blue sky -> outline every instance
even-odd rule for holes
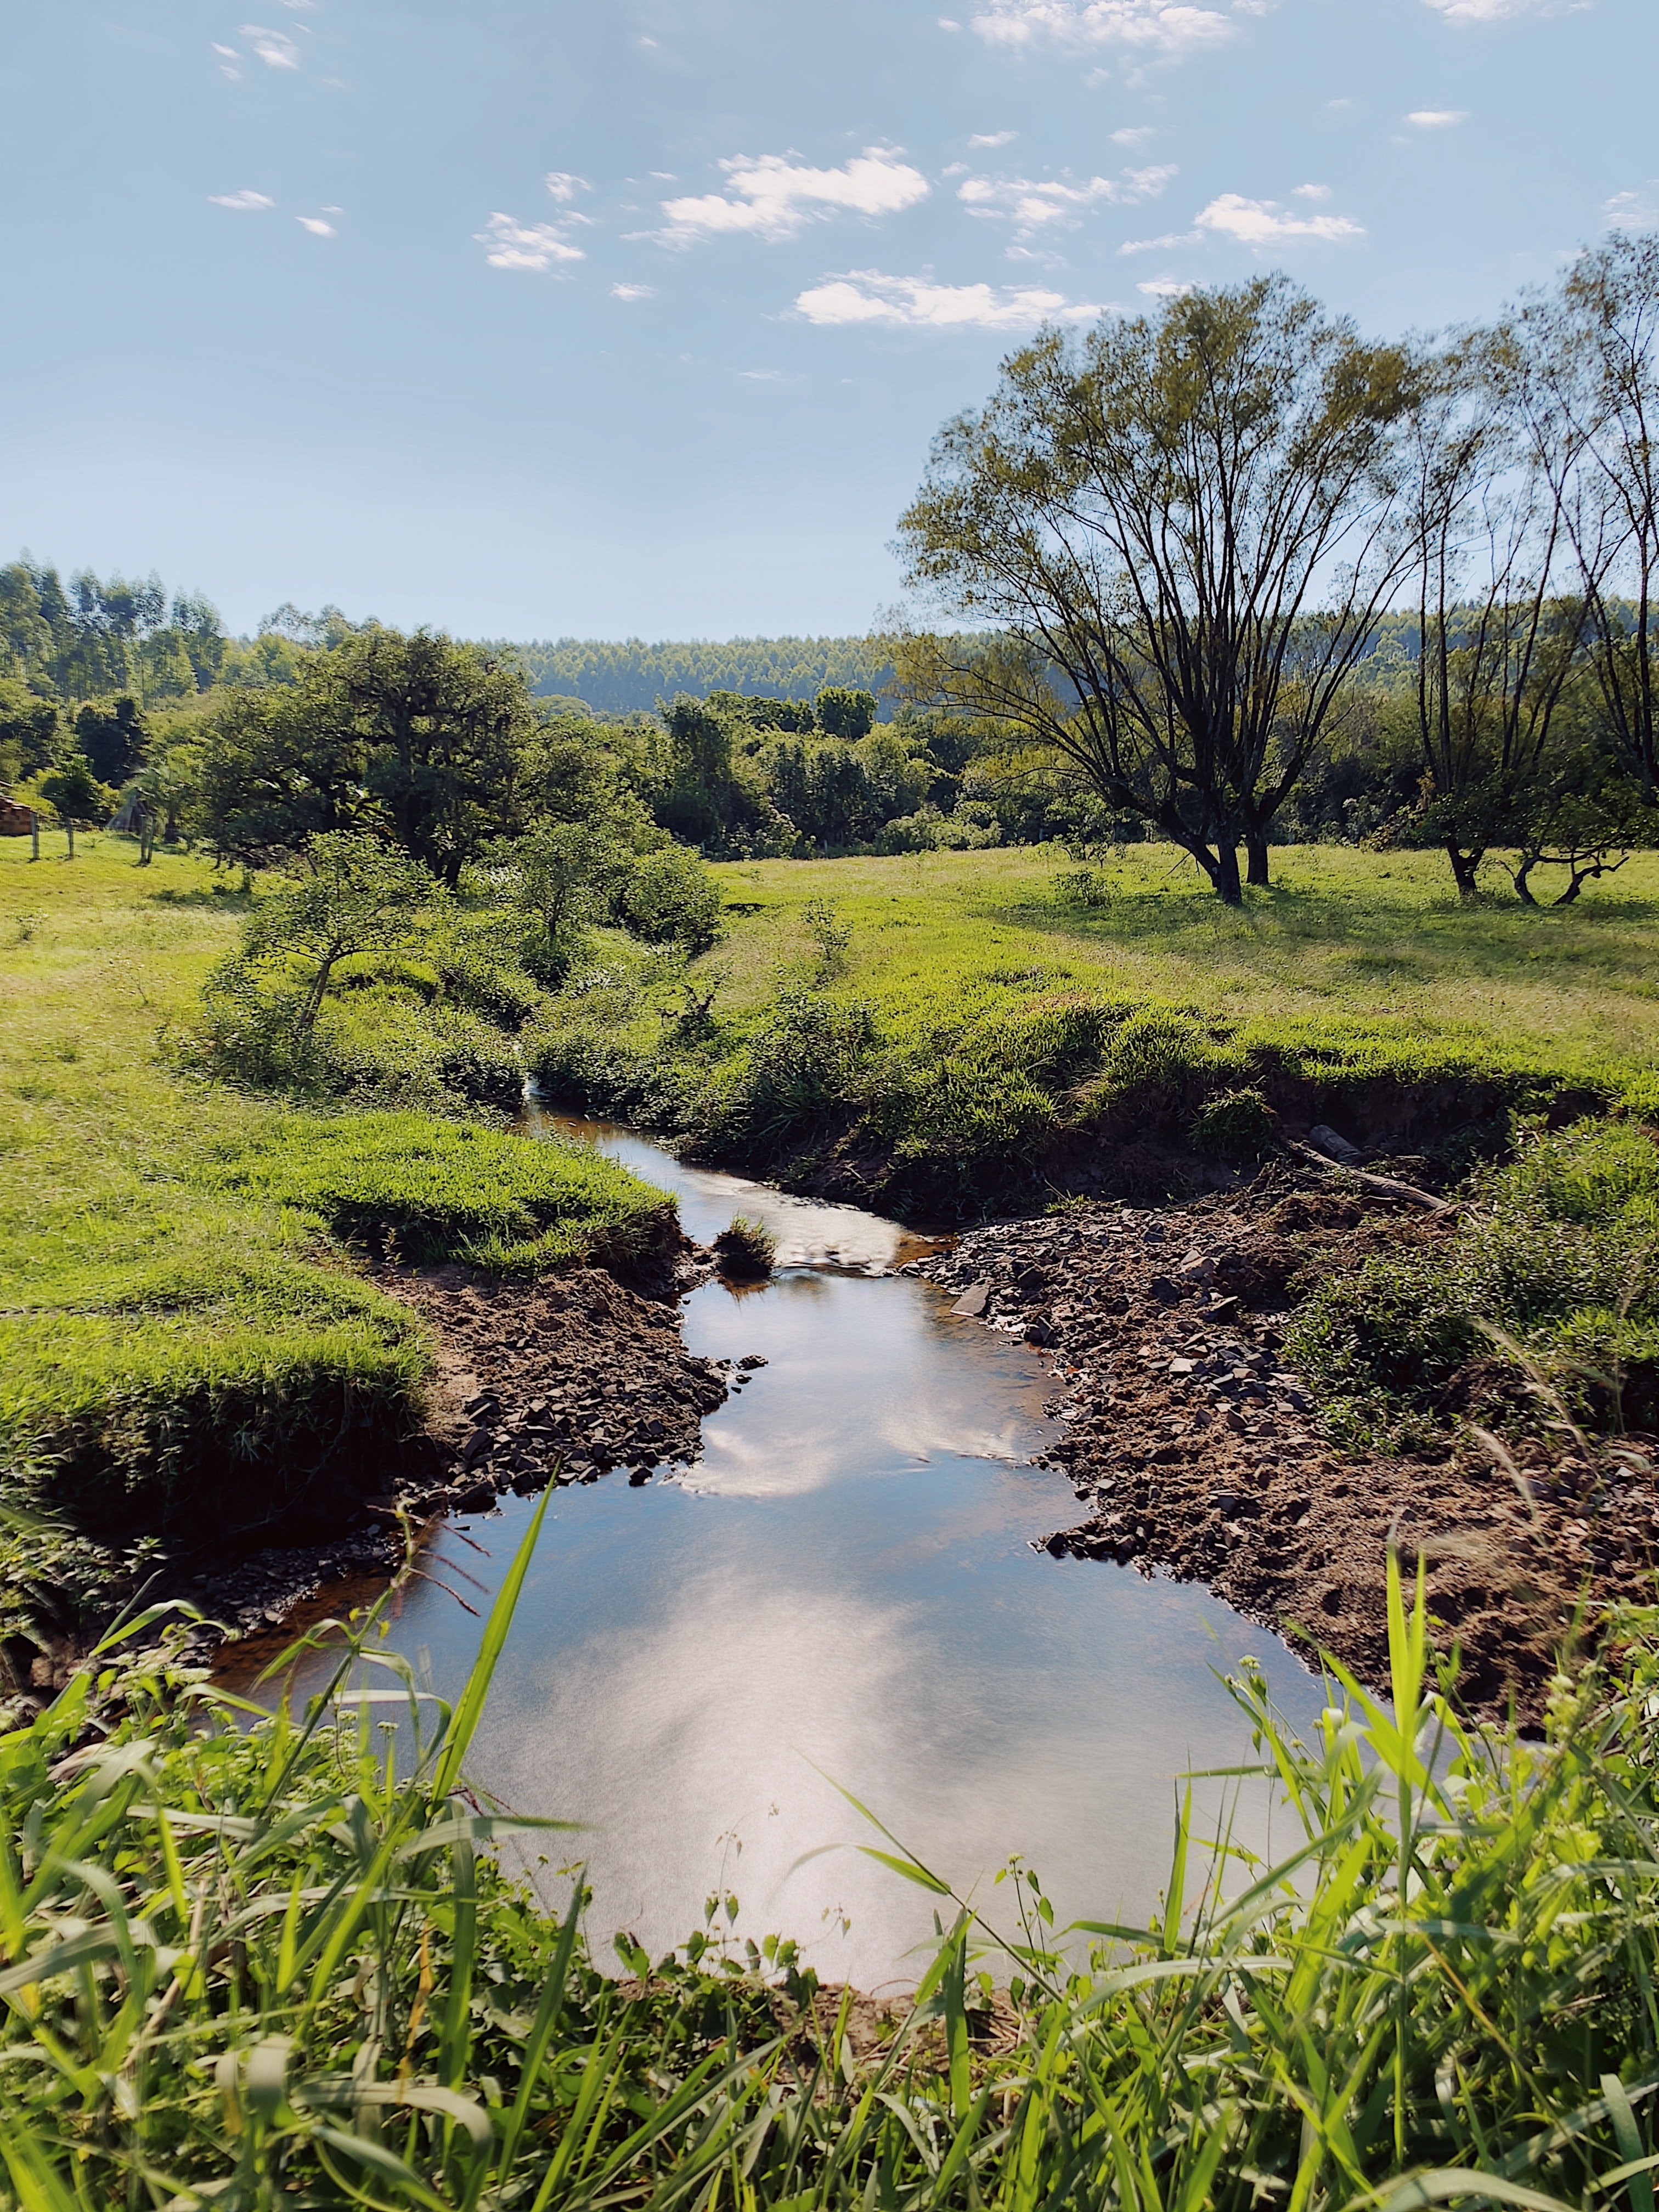
[[[11,19],[0,77],[4,279],[0,551],[144,572],[210,592],[239,629],[285,599],[473,635],[706,636],[863,629],[896,592],[890,538],[940,420],[988,392],[1001,356],[1041,319],[1156,307],[1160,288],[1283,268],[1377,336],[1487,314],[1609,225],[1659,222],[1659,9],[1651,0],[60,0]]]

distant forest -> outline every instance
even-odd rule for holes
[[[613,714],[653,711],[659,702],[684,695],[700,699],[716,692],[807,700],[830,687],[874,692],[880,720],[891,719],[896,702],[884,693],[893,675],[889,641],[880,636],[747,638],[729,641],[623,641],[574,639],[497,645],[518,657],[531,672],[532,688],[537,696],[579,699],[595,710]]]

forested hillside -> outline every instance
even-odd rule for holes
[[[894,702],[881,695],[893,674],[888,640],[873,637],[750,638],[663,641],[580,640],[568,637],[502,647],[518,654],[531,672],[532,690],[538,695],[573,697],[608,714],[648,711],[683,693],[700,699],[714,691],[808,699],[827,686],[872,690],[878,696],[879,719],[890,717]]]

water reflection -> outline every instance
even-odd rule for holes
[[[852,1790],[930,1865],[990,1899],[993,1874],[1015,1851],[1038,1868],[1061,1916],[1144,1917],[1166,1875],[1179,1770],[1237,1763],[1249,1740],[1213,1671],[1255,1650],[1296,1721],[1311,1721],[1321,1692],[1277,1642],[1202,1591],[1031,1551],[1030,1543],[1073,1511],[1068,1483],[1028,1462],[1053,1433],[1041,1416],[1045,1368],[1030,1348],[950,1318],[945,1299],[914,1279],[822,1271],[831,1243],[858,1268],[890,1265],[902,1244],[896,1225],[789,1200],[682,1165],[640,1139],[600,1133],[606,1147],[678,1194],[687,1229],[706,1239],[738,1211],[761,1212],[817,1261],[741,1299],[710,1283],[687,1302],[686,1337],[701,1354],[769,1362],[705,1426],[705,1462],[684,1479],[633,1490],[617,1480],[556,1496],[474,1755],[480,1780],[519,1808],[586,1821],[596,1941],[625,1925],[655,1951],[685,1936],[717,1881],[738,1890],[744,1931],[793,1933],[825,1975],[877,1986],[915,1972],[908,1954],[932,1930],[930,1900],[857,1852],[875,1838],[833,1785]],[[401,1650],[424,1653],[440,1689],[458,1684],[477,1626],[435,1588],[416,1584],[394,1632]],[[509,1498],[499,1516],[465,1524],[489,1557],[461,1556],[488,1581],[502,1571],[532,1506]],[[1266,1795],[1246,1808],[1245,1831],[1266,1841]]]

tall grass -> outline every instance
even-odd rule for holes
[[[1240,1777],[1267,1777],[1294,1822],[1294,1848],[1269,1865],[1178,1819],[1170,1883],[1152,1926],[1055,1929],[1036,1879],[1017,1873],[1006,1929],[896,1848],[873,1853],[937,1896],[940,1937],[912,2014],[883,2051],[854,2057],[848,1996],[815,1991],[783,1946],[781,1976],[700,1941],[620,1984],[595,1971],[578,1879],[562,1911],[549,1915],[498,1864],[500,1845],[535,1833],[468,1786],[465,1764],[539,1528],[538,1511],[489,1618],[475,1672],[453,1706],[428,1697],[367,1625],[339,1640],[332,1680],[301,1717],[252,1711],[129,1643],[108,1648],[30,1727],[2,1738],[0,2202],[24,2212],[277,2207],[774,2209],[1198,2211],[1206,2206],[1652,2205],[1654,2094],[1659,2089],[1658,1620],[1632,1616],[1615,1660],[1559,1686],[1542,1741],[1474,1732],[1427,1676],[1425,1601],[1389,1564],[1393,1696],[1386,1705],[1342,1680],[1311,1743],[1288,1732],[1250,1670],[1231,1685],[1255,1747]],[[988,1984],[1012,1964],[1015,2031],[995,2045],[984,2034]]]

